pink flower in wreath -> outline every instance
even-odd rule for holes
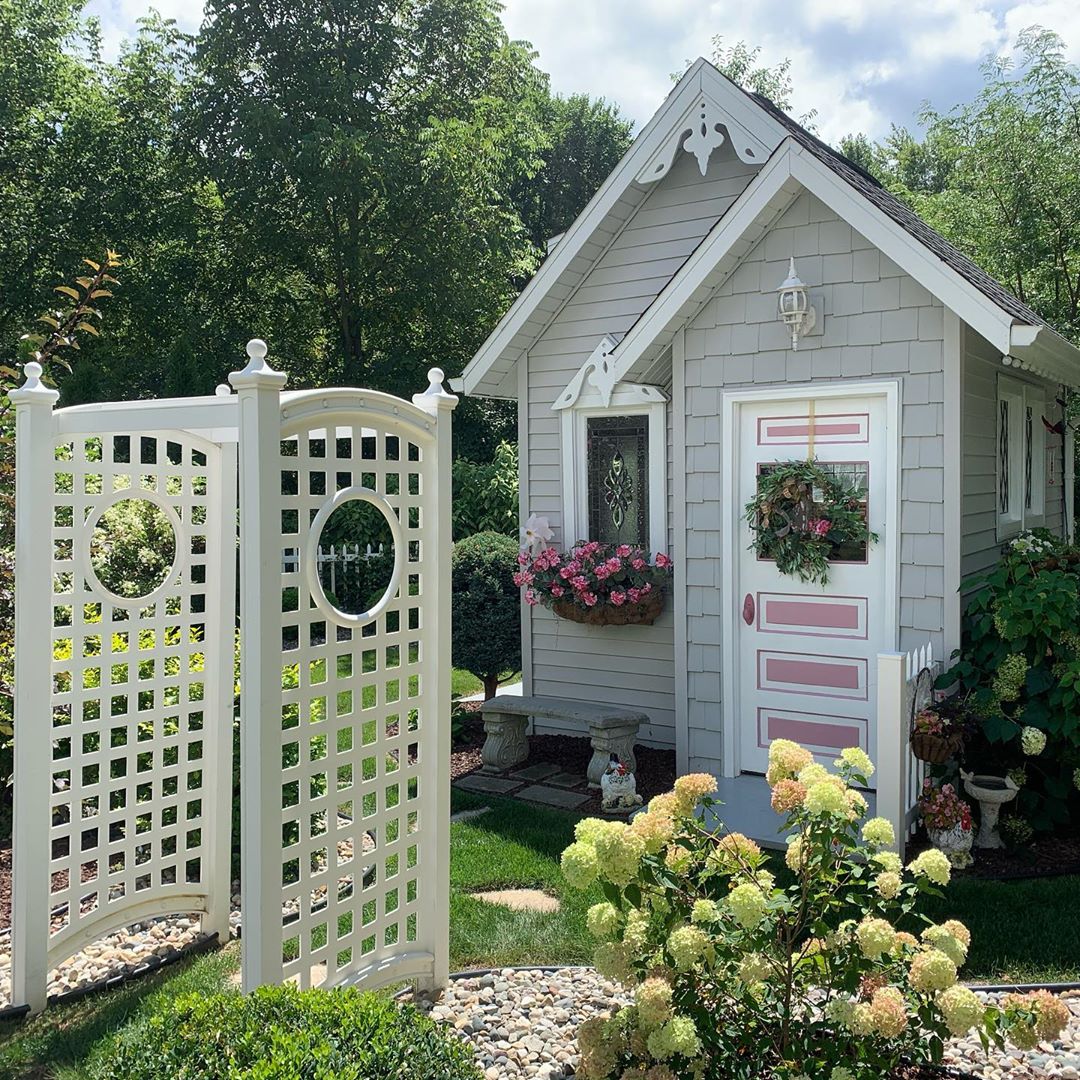
[[[831,520],[823,518],[821,519],[811,519],[808,523],[808,530],[811,534],[819,537],[823,537],[827,535],[831,528]]]
[[[565,591],[563,587],[557,584],[552,584],[550,588],[551,595],[557,598],[563,596]]]
[[[672,561],[665,553],[657,553],[655,559],[655,565],[659,568],[665,568],[671,565]]]
[[[644,559],[639,556],[631,561],[632,568],[637,571],[641,571],[645,569],[647,565]]]
[[[618,607],[623,605],[627,598],[627,593],[616,590],[611,592],[609,598],[612,605]]]
[[[525,602],[530,606],[536,606],[539,602],[538,596],[534,590],[528,589],[525,594]]]

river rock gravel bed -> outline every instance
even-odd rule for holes
[[[579,1061],[574,1031],[581,1022],[627,1002],[626,991],[584,966],[553,971],[504,969],[456,980],[439,996],[418,995],[415,1004],[423,1011],[451,1029],[473,1046],[485,1080],[526,1077],[542,1080],[570,1080]],[[1071,1022],[1059,1040],[1026,1052],[1014,1048],[985,1054],[976,1036],[953,1040],[947,1047],[946,1065],[982,1080],[1035,1080],[1041,1078],[1080,1080],[1080,992],[1063,993],[1071,1014]]]

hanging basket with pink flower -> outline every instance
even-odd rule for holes
[[[832,561],[862,561],[870,544],[879,538],[867,526],[866,491],[841,464],[822,463],[815,460],[792,460],[761,466],[756,496],[747,503],[743,513],[752,533],[751,548],[759,559],[773,560],[779,573],[798,577],[802,581],[826,585]]]
[[[533,606],[541,604],[550,608],[561,618],[589,625],[652,624],[662,611],[673,568],[671,559],[664,553],[651,554],[643,548],[625,544],[603,544],[596,541],[578,544],[566,553],[551,546],[534,555],[524,550],[518,557],[519,567],[513,582],[525,589],[525,602]]]

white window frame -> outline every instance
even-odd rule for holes
[[[656,386],[619,382],[607,393],[590,383],[576,388],[573,400],[566,400],[566,394],[561,394],[555,407],[561,414],[562,506],[561,540],[567,548],[579,540],[589,540],[588,532],[588,470],[587,447],[588,421],[591,417],[644,416],[648,417],[648,479],[649,519],[647,544],[652,552],[667,551],[667,396]]]
[[[1046,498],[1046,447],[1045,430],[1042,420],[1046,399],[1045,390],[1041,387],[999,374],[995,403],[995,505],[998,540],[1005,540],[1044,523]],[[1008,478],[1002,477],[1002,439],[1008,442]],[[1008,480],[1008,505],[1004,509],[1001,501],[1003,478]],[[1008,404],[1008,430],[1003,430],[1002,403]],[[1027,413],[1030,408],[1032,414],[1030,448],[1027,435]],[[1026,474],[1026,460],[1031,462],[1030,489]]]

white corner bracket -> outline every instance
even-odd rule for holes
[[[737,157],[745,164],[762,165],[771,153],[768,147],[707,94],[703,92],[697,96],[672,133],[649,159],[634,179],[641,185],[655,183],[668,174],[680,149],[694,155],[702,176],[706,175],[708,164],[713,152],[722,146],[729,137]]]

